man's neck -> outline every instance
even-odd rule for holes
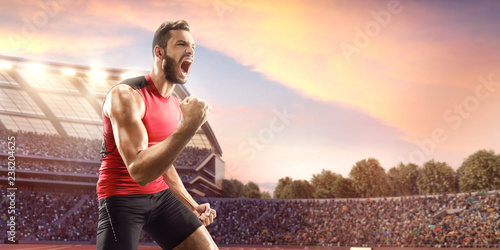
[[[175,84],[168,82],[163,74],[158,74],[153,68],[149,74],[153,83],[160,94],[164,97],[170,97],[175,87]]]

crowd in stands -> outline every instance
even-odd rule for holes
[[[405,197],[385,199],[321,200],[285,200],[233,199],[213,198],[207,199],[217,211],[217,217],[214,224],[207,227],[217,244],[274,245],[293,245],[354,246],[433,247],[475,247],[496,248],[500,247],[500,194],[496,192],[487,193],[483,192],[478,194],[448,195],[421,197]],[[19,190],[17,200],[17,226],[18,239],[52,241],[95,241],[96,234],[98,206],[95,194],[69,194],[55,192],[25,191]],[[0,204],[0,231],[6,235],[7,201],[4,197]],[[140,242],[153,242],[147,234],[141,233]],[[5,198],[7,190],[4,186],[0,191]],[[208,201],[204,199],[198,202]]]
[[[199,175],[198,173],[194,172],[180,172],[178,173],[180,177],[183,182],[187,182]]]
[[[49,192],[22,190],[17,190],[16,195],[15,217],[16,219],[16,235],[17,239],[35,240],[70,240],[65,237],[65,232],[69,232],[68,228],[61,227],[60,221],[69,213],[71,213],[73,208],[82,198],[82,194],[74,194],[55,192]],[[6,231],[7,218],[13,214],[8,214],[9,203],[7,198],[3,198],[0,203],[0,213],[1,227],[3,235],[7,235]],[[2,197],[6,197],[7,188],[2,187]]]
[[[53,160],[47,161],[43,161],[35,159],[21,158],[17,157],[16,162],[16,168],[20,170],[30,171],[34,171],[50,173],[69,173],[76,174],[97,175],[100,165],[96,164],[90,164],[74,162],[61,161]],[[0,163],[2,166],[6,166],[8,161],[7,157],[3,157],[5,158],[0,158]]]
[[[217,209],[216,222],[207,228],[218,244],[281,245],[370,246],[421,247],[493,247],[500,248],[500,194],[496,192],[482,192],[474,194],[446,194],[424,197],[420,196],[376,199],[287,200],[223,199],[211,198],[211,206]],[[97,222],[97,199],[95,194],[71,194],[59,191],[24,190],[18,189],[16,200],[16,228],[17,238],[21,240],[70,241],[95,241]],[[71,163],[60,159],[74,159],[86,161],[98,161],[101,141],[26,132],[0,131],[0,137],[16,136],[16,169],[56,173],[72,173],[97,175],[99,167],[98,163]],[[198,165],[212,152],[208,149],[187,147],[175,162],[174,166],[191,168]],[[0,185],[1,198],[0,203],[0,232],[5,236],[8,207],[7,188]],[[194,170],[184,169],[178,173],[185,183],[198,175]],[[7,140],[0,140],[0,152],[8,152]],[[29,159],[22,156],[39,156],[57,159],[51,160]],[[152,242],[151,238],[146,234],[141,234],[140,242]],[[0,161],[0,168],[6,168],[7,156],[1,156]]]
[[[500,247],[500,193],[489,195],[482,193],[474,195],[442,195],[435,197],[404,197],[392,199],[372,199],[325,201],[277,200],[238,200],[216,201],[214,205],[218,208],[217,222],[208,228],[218,244],[295,245],[358,246],[437,247]],[[445,212],[452,211],[451,215]]]
[[[37,156],[60,159],[70,159],[96,161],[100,159],[101,140],[91,140],[83,138],[69,137],[64,137],[56,135],[42,134],[26,132],[0,131],[0,137],[15,137],[15,143],[16,165],[18,169],[49,172],[56,173],[68,173],[98,175],[99,164],[93,163],[81,163],[56,160],[51,161],[34,159],[23,158],[22,156]],[[195,167],[210,154],[211,150],[192,147],[186,147],[181,153],[174,163],[175,167]],[[8,152],[8,140],[0,140],[0,152]],[[1,167],[7,160],[7,156],[0,158]],[[188,180],[194,176],[185,176],[184,178]]]
[[[189,147],[189,146],[185,148],[184,149],[174,163],[174,166],[179,167],[194,167],[198,165],[200,163],[211,153],[210,149],[203,148]]]
[[[58,235],[62,238],[69,241],[92,241],[96,236],[97,225],[98,215],[98,203],[97,198],[95,194],[90,196],[86,196],[81,204],[78,204],[78,207],[60,224],[57,227],[60,233]]]
[[[32,176],[27,178],[58,180],[65,180],[66,177],[59,173],[69,174],[90,175],[97,176],[100,165],[96,164],[89,164],[74,162],[59,161],[55,160],[47,161],[42,161],[34,159],[18,158],[16,160],[16,168],[18,172],[18,177],[23,177],[27,176],[18,170],[36,173],[39,172],[52,175],[36,176],[37,177]],[[189,172],[183,171],[178,173],[184,183],[199,175],[195,172]],[[7,170],[8,157],[0,157],[0,170],[2,169]],[[92,178],[83,181],[96,181]]]
[[[7,138],[8,137],[15,136],[15,147],[16,145],[15,154],[57,158],[69,159],[90,160],[96,161],[99,160],[102,140],[94,139],[93,140],[89,139],[66,136],[62,136],[51,134],[43,134],[31,132],[26,132],[0,131],[0,136]],[[7,141],[0,140],[0,152],[7,152]]]
[[[66,159],[89,160],[96,161],[100,160],[100,152],[102,144],[102,140],[98,139],[91,139],[61,136],[52,134],[42,134],[31,132],[26,132],[0,131],[0,136],[5,138],[15,136],[15,153],[21,155],[40,156],[45,157]],[[194,167],[209,155],[211,151],[210,149],[191,147],[186,147],[181,153],[174,163],[175,166],[184,167]],[[0,152],[8,152],[8,140],[0,140]]]

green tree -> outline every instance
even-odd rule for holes
[[[261,199],[272,199],[272,197],[269,192],[265,191],[264,190],[261,194]]]
[[[222,183],[222,190],[221,195],[222,197],[235,198],[239,198],[243,197],[244,193],[244,184],[238,180],[234,179],[229,180],[225,179],[224,179]]]
[[[377,160],[373,158],[369,158],[357,162],[350,171],[349,176],[354,182],[354,186],[356,191],[362,198],[377,197],[382,197],[391,195],[390,191],[391,191],[388,181],[387,175],[384,169]]]
[[[274,194],[274,198],[277,199],[283,199],[285,190],[287,186],[289,186],[293,181],[291,177],[283,177],[285,178],[280,178],[276,187],[275,186]]]
[[[403,184],[400,171],[398,168],[394,167],[392,169],[391,167],[387,173],[388,181],[390,185],[392,195],[396,196],[400,196],[404,195]]]
[[[354,181],[348,178],[341,177],[336,180],[333,186],[332,190],[336,198],[355,198],[359,197],[354,186]]]
[[[456,192],[458,189],[458,184],[455,171],[445,162],[435,162],[434,160],[430,160],[424,164],[422,168],[419,172],[417,179],[417,184],[420,194],[433,194],[447,192]]]
[[[457,171],[458,174],[460,191],[472,191],[488,189],[500,189],[500,155],[496,155],[493,150],[480,150],[466,158]]]
[[[244,184],[240,181],[236,179],[231,179],[231,181],[235,190],[236,195],[235,198],[242,198],[244,195]]]
[[[294,180],[290,186],[289,185],[289,189],[287,193],[289,196],[285,199],[306,199],[313,198],[314,188],[312,184],[306,180]]]
[[[248,182],[248,183],[244,185],[243,193],[243,197],[246,198],[253,198],[257,199],[261,198],[261,194],[259,186],[256,183],[252,182]]]
[[[236,191],[233,186],[233,184],[230,180],[224,179],[222,182],[221,198],[222,197],[231,198],[235,198],[236,196]]]
[[[418,194],[417,180],[419,169],[417,165],[412,163],[406,164],[401,163],[396,167],[390,168],[387,174],[389,181],[390,185],[392,188],[392,193],[397,196],[412,195]]]
[[[335,196],[333,191],[333,187],[336,180],[343,177],[339,174],[331,172],[333,171],[323,169],[321,173],[319,174],[314,174],[311,180],[311,183],[314,188],[313,198],[334,198]]]
[[[278,180],[278,184],[274,192],[274,198],[279,199],[294,199],[313,198],[314,187],[306,180],[294,180],[290,177],[286,177]]]

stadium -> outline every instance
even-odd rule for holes
[[[95,192],[99,166],[99,151],[102,141],[101,106],[108,90],[124,78],[148,72],[130,72],[118,69],[94,69],[82,66],[34,61],[21,58],[1,57],[0,82],[0,133],[2,138],[0,150],[2,196],[0,233],[9,236],[14,232],[19,246],[9,245],[9,249],[92,249],[95,242],[97,218],[97,199]],[[225,169],[221,148],[210,126],[207,122],[196,134],[175,163],[184,184],[193,197],[200,201],[208,201],[218,212],[218,218],[208,229],[217,244],[223,249],[302,249],[399,248],[439,247],[444,248],[500,248],[500,194],[495,191],[427,196],[413,196],[372,199],[318,199],[314,200],[244,199],[220,198]],[[141,234],[141,249],[159,249],[146,234]],[[178,85],[174,94],[182,99],[190,94],[186,88]],[[10,210],[15,212],[15,224],[12,223]],[[3,243],[10,243],[7,236]]]
[[[111,69],[102,69],[98,71],[87,67],[32,61],[20,58],[0,57],[2,65],[0,72],[0,134],[7,140],[2,140],[0,157],[3,192],[12,187],[16,192],[18,203],[14,206],[20,216],[16,223],[28,231],[18,231],[21,240],[68,240],[67,235],[74,240],[92,241],[95,220],[91,220],[81,228],[70,232],[52,231],[43,224],[71,225],[84,218],[96,218],[95,203],[95,192],[100,164],[99,153],[102,142],[102,129],[101,107],[108,90],[124,78],[148,73],[144,72],[131,73],[123,70]],[[222,151],[209,124],[205,123],[192,139],[174,164],[187,190],[193,197],[220,196],[221,182],[224,177],[224,162],[221,158]],[[190,94],[187,89],[178,85],[173,94],[181,100]],[[5,224],[8,209],[3,206],[8,203],[2,202],[2,234],[7,235]],[[4,192],[2,197],[8,198]]]

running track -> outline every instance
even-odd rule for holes
[[[17,244],[19,245],[0,244],[0,249],[3,250],[95,250],[95,245],[72,245],[50,244]],[[227,247],[220,247],[219,250],[294,250],[290,248],[283,249],[279,248],[252,248],[244,247],[246,248],[236,247],[231,248]],[[161,250],[161,248],[157,246],[147,246],[141,245],[143,246],[139,246],[138,250]],[[299,248],[302,249],[304,248]]]

